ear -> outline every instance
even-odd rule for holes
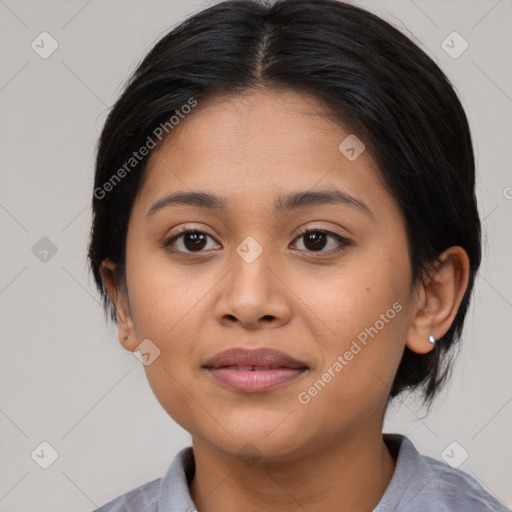
[[[463,247],[455,246],[446,250],[441,254],[432,271],[428,275],[424,283],[418,285],[412,320],[408,333],[406,345],[411,351],[421,354],[433,351],[434,345],[427,340],[430,335],[438,339],[445,335],[454,320],[467,287],[469,275],[469,258]]]
[[[115,273],[116,264],[106,259],[100,264],[100,272],[103,282],[112,301],[115,307],[118,327],[118,338],[122,346],[128,350],[134,352],[138,345],[131,315],[126,283],[116,282]]]

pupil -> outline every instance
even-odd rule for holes
[[[325,248],[325,242],[326,234],[319,232],[311,232],[306,235],[305,245],[308,249],[315,250],[319,250]]]
[[[326,233],[316,232],[309,232],[305,237],[305,245],[308,249],[313,250],[320,250],[325,247],[326,237]],[[193,232],[186,235],[184,239],[184,243],[187,249],[192,251],[195,250],[199,250],[203,248],[205,244],[206,237],[202,233],[198,232]]]
[[[189,250],[195,250],[202,249],[205,244],[205,238],[204,234],[197,232],[192,233],[188,233],[184,238],[184,243],[188,251]]]

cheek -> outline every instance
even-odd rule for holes
[[[194,305],[198,299],[193,293],[181,293],[179,277],[175,276],[172,284],[169,278],[173,275],[166,276],[165,279],[158,278],[158,272],[149,272],[145,273],[143,282],[135,294],[132,304],[132,311],[138,342],[148,338],[158,347],[159,355],[150,365],[144,366],[146,377],[155,397],[163,408],[177,423],[190,432],[194,432],[197,413],[194,408],[194,383],[199,362],[194,341],[201,339],[201,322],[194,322]]]
[[[395,334],[403,329],[403,324],[406,319],[404,313],[408,292],[407,284],[409,277],[405,272],[396,269],[407,268],[407,264],[397,265],[383,258],[357,258],[336,270],[330,269],[312,276],[294,280],[294,292],[303,299],[305,304],[303,316],[316,323],[315,331],[319,337],[318,342],[322,339],[321,345],[328,351],[343,349],[345,345],[362,333],[362,339],[366,331],[376,324],[381,338],[393,339]]]
[[[193,383],[201,363],[195,342],[204,338],[204,322],[199,319],[204,318],[209,291],[219,279],[218,272],[214,272],[206,266],[201,270],[196,266],[179,265],[171,263],[163,251],[136,250],[134,246],[127,260],[127,282],[130,293],[130,301],[132,317],[138,342],[147,339],[154,343],[160,352],[157,358],[149,365],[144,367],[148,381],[154,394],[165,410],[172,411],[172,417],[186,429],[189,420]]]
[[[127,261],[127,277],[133,318],[138,337],[153,337],[157,340],[167,340],[174,330],[176,325],[193,312],[194,308],[200,306],[208,291],[215,283],[216,277],[208,267],[189,266],[171,262],[164,249],[153,249],[143,248],[139,250],[133,250]]]
[[[384,401],[396,372],[405,343],[409,320],[408,315],[408,286],[407,261],[398,267],[384,258],[362,259],[358,265],[351,265],[326,281],[322,289],[310,295],[311,305],[322,321],[317,325],[327,325],[325,332],[317,331],[317,342],[322,353],[321,365],[307,383],[322,389],[323,400],[344,404],[352,410],[364,414]],[[319,380],[330,382],[323,388],[322,382],[315,384]]]

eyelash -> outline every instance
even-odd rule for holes
[[[329,251],[305,251],[312,254],[326,254],[331,255],[339,253],[343,251],[347,248],[352,245],[352,242],[348,239],[336,233],[320,228],[305,228],[300,231],[294,241],[311,233],[321,233],[327,235],[329,235],[338,241],[340,247]],[[169,252],[191,255],[196,254],[200,254],[205,251],[193,251],[187,252],[183,251],[179,251],[172,247],[175,241],[176,241],[184,235],[190,233],[198,233],[206,235],[208,237],[214,239],[209,234],[201,230],[182,227],[176,234],[165,240],[163,246],[171,251]]]

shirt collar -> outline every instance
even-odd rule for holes
[[[195,461],[192,446],[188,446],[177,453],[172,462],[167,472],[160,482],[160,498],[158,506],[158,512],[196,512],[195,504],[192,500],[189,489],[189,483],[191,482],[195,472]]]
[[[395,470],[391,480],[382,498],[373,512],[384,512],[393,511],[403,498],[407,491],[411,491],[411,484],[416,468],[421,467],[418,463],[420,458],[420,454],[408,438],[400,434],[388,434],[384,433],[382,438],[396,459]],[[189,491],[189,485],[195,473],[195,462],[192,445],[177,453],[164,477],[160,480],[160,496],[158,508],[158,512],[195,512],[196,508]]]

